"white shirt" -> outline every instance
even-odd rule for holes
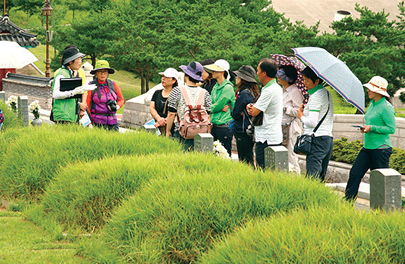
[[[326,113],[328,109],[328,106],[330,106],[329,111],[326,117],[321,125],[316,132],[314,136],[328,136],[333,137],[332,133],[333,125],[333,102],[332,97],[329,92],[326,88],[323,88],[318,90],[311,95],[310,94],[309,100],[307,104],[304,109],[304,117],[310,117],[310,111],[319,112],[318,119],[317,123],[310,125],[306,122],[304,122],[304,134],[311,134],[318,123],[323,117]]]
[[[269,145],[277,144],[281,144],[283,139],[281,126],[282,122],[283,110],[283,90],[280,85],[277,84],[274,79],[270,81],[270,86],[267,86],[269,83],[262,88],[261,94],[258,100],[254,105],[254,107],[263,112],[263,126],[255,126],[255,141],[264,143],[266,140]]]

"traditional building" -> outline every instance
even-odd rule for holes
[[[27,33],[25,29],[19,27],[10,21],[8,16],[3,16],[5,17],[0,16],[0,41],[11,41],[16,42],[22,47],[29,48],[33,48],[39,45],[40,44],[36,37],[37,37],[37,35],[29,33]]]

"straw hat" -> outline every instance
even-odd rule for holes
[[[382,77],[378,76],[375,76],[371,78],[371,80],[367,83],[363,85],[363,86],[367,88],[371,91],[379,94],[386,97],[390,97],[388,93],[387,92],[387,88],[388,84],[387,80]]]

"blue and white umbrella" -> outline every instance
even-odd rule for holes
[[[359,79],[354,75],[347,65],[324,49],[317,47],[302,47],[300,48],[293,48],[295,55],[303,61],[321,78],[337,91],[345,100],[357,108],[364,114],[365,112],[365,102],[363,86]]]

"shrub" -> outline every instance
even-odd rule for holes
[[[332,153],[331,160],[342,162],[350,164],[353,164],[364,144],[359,140],[348,142],[347,138],[342,138],[334,141],[333,151]],[[393,148],[393,153],[390,158],[389,167],[395,169],[401,174],[405,174],[405,150],[397,148]]]
[[[314,205],[334,205],[338,199],[331,191],[318,182],[305,179],[300,177],[277,172],[258,172],[236,163],[232,163],[237,169],[230,170],[228,166],[221,166],[223,173],[208,172],[194,173],[190,175],[181,173],[177,176],[167,179],[153,180],[138,193],[122,205],[112,217],[106,228],[102,241],[92,242],[98,248],[110,248],[104,256],[97,251],[81,253],[92,258],[94,262],[107,262],[160,263],[188,263],[196,261],[201,254],[211,248],[213,239],[217,237],[231,232],[242,225],[257,218],[267,217],[281,211],[289,211],[295,209],[306,209]],[[116,258],[111,260],[111,251],[116,254]]]
[[[0,101],[0,108],[2,111],[5,117],[5,118],[1,131],[1,133],[3,133],[11,129],[24,127],[23,126],[23,122],[21,118],[14,112],[1,100]]]
[[[290,214],[283,214],[274,216],[268,219],[250,223],[245,227],[239,228],[239,230],[215,243],[215,248],[202,257],[200,263],[329,263],[402,263],[405,258],[405,226],[404,215],[398,211],[394,213],[357,211],[347,204],[336,208],[314,208],[307,211],[297,211]]]
[[[134,133],[117,133],[100,129],[85,129],[77,125],[56,125],[52,126],[34,127],[25,129],[14,142],[8,148],[1,159],[2,163],[0,170],[0,189],[5,197],[17,197],[30,199],[38,198],[38,195],[42,194],[48,182],[54,178],[56,174],[63,166],[120,155],[144,155],[152,153],[158,153],[181,152],[181,146],[176,142],[144,132]]]
[[[114,157],[82,164],[67,166],[60,173],[49,185],[41,200],[42,205],[35,209],[40,210],[45,217],[50,216],[67,229],[75,227],[88,232],[92,232],[101,228],[109,218],[112,210],[121,204],[121,201],[132,195],[151,179],[168,178],[180,173],[195,173],[215,171],[219,174],[226,164],[228,171],[234,170],[234,163],[223,163],[218,157],[196,153],[186,155],[180,153],[176,154],[162,154],[134,157]],[[202,166],[195,160],[202,160],[204,165]],[[31,212],[30,214],[37,214],[37,212]]]

